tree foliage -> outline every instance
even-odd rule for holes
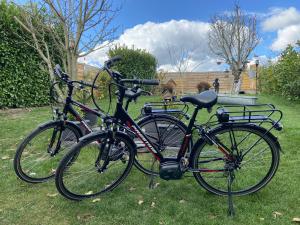
[[[45,105],[49,103],[49,76],[41,67],[40,59],[37,53],[32,50],[32,48],[24,44],[22,39],[29,40],[28,35],[24,34],[21,40],[16,34],[17,33],[21,34],[23,31],[19,25],[14,19],[13,17],[20,14],[20,9],[16,7],[11,3],[8,3],[4,0],[0,2],[0,61],[0,108],[9,107],[24,107]]]
[[[296,47],[288,46],[281,54],[280,58],[277,63],[268,65],[260,69],[259,74],[259,79],[260,89],[262,93],[278,94],[287,97],[288,99],[295,100],[300,99],[300,50]]]
[[[116,56],[118,55],[122,57],[122,59],[115,67],[115,69],[119,71],[122,74],[126,76],[126,78],[131,78],[136,77],[142,79],[151,79],[155,77],[156,77],[156,73],[157,61],[155,57],[149,53],[144,50],[140,49],[131,49],[126,46],[115,46],[109,50],[108,55],[110,57]]]

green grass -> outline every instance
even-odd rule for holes
[[[53,181],[46,183],[34,185],[25,183],[19,180],[14,173],[12,166],[12,160],[17,146],[25,136],[39,124],[51,119],[51,112],[49,107],[18,110],[0,111],[0,169],[0,224],[6,225],[21,224],[123,224],[251,224],[292,224],[292,217],[300,217],[300,157],[299,153],[300,139],[300,104],[287,101],[281,97],[260,96],[258,100],[262,103],[271,102],[284,112],[284,117],[282,121],[285,129],[281,132],[272,132],[278,137],[284,152],[281,156],[280,166],[273,180],[261,191],[252,195],[234,198],[236,213],[234,218],[227,217],[227,198],[213,195],[208,193],[200,187],[191,176],[178,181],[166,181],[156,178],[155,182],[160,184],[153,190],[148,189],[149,179],[134,168],[126,180],[112,192],[100,196],[100,201],[92,202],[92,199],[79,202],[68,201],[59,195],[52,197],[46,195],[57,193]],[[131,105],[130,110],[131,115],[137,116],[145,99],[140,99],[138,104]],[[203,111],[199,115],[200,121],[205,121],[208,117],[207,112]],[[273,212],[281,212],[281,216],[274,217]],[[137,204],[140,200],[144,201],[141,205]],[[155,206],[151,207],[153,201]]]

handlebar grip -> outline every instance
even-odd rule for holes
[[[114,66],[114,64],[122,60],[122,57],[120,56],[115,56],[111,58],[105,62],[105,66],[108,68],[112,68],[110,67]]]
[[[142,80],[138,80],[141,82],[138,84],[145,85],[159,85],[159,81],[158,80],[144,79]]]
[[[61,78],[62,76],[62,70],[59,64],[57,64],[54,69],[55,74],[59,77]]]

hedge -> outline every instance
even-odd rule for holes
[[[14,20],[13,16],[18,15],[20,9],[16,7],[13,3],[8,3],[5,1],[1,1],[0,4],[0,61],[0,108],[13,107],[25,107],[46,105],[49,104],[49,86],[50,88],[49,76],[41,67],[41,60],[33,48],[25,44],[21,38],[15,33],[22,35],[22,38],[29,40],[27,35]]]

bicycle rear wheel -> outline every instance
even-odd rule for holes
[[[176,158],[184,137],[187,128],[185,124],[178,119],[174,117],[166,115],[151,115],[151,116],[144,118],[137,123],[138,125],[147,136],[152,144],[156,147],[164,157],[172,157]],[[137,153],[135,157],[134,165],[141,171],[146,174],[151,175],[158,175],[159,169],[159,163],[150,151],[148,150],[143,142],[137,138],[134,138],[135,142],[137,146]],[[189,147],[188,152],[190,152],[192,141]]]
[[[82,135],[75,126],[68,122],[64,124],[60,121],[52,121],[40,126],[25,138],[19,146],[14,157],[14,170],[18,177],[24,181],[32,183],[37,183],[44,182],[54,177],[56,169],[60,160],[66,152],[70,149],[73,144],[78,142],[79,139]]]
[[[262,128],[256,126],[243,124],[233,124],[228,126],[222,126],[214,130],[210,135],[212,137],[218,142],[229,148],[234,159],[230,160],[226,159],[223,153],[214,145],[210,145],[204,141],[200,141],[195,144],[191,161],[193,169],[204,169],[207,171],[198,172],[194,172],[194,176],[198,183],[208,191],[218,195],[228,195],[228,178],[230,165],[233,165],[234,180],[232,184],[232,194],[237,195],[244,195],[256,192],[265,186],[274,176],[279,164],[279,154],[280,146],[267,131]]]
[[[133,164],[135,149],[131,139],[126,135],[118,131],[112,139],[106,132],[98,132],[86,136],[68,152],[59,164],[56,174],[56,186],[59,192],[65,197],[72,200],[81,200],[87,198],[93,197],[102,193],[113,190],[116,187],[127,177]],[[76,160],[71,160],[75,157],[76,155]]]

